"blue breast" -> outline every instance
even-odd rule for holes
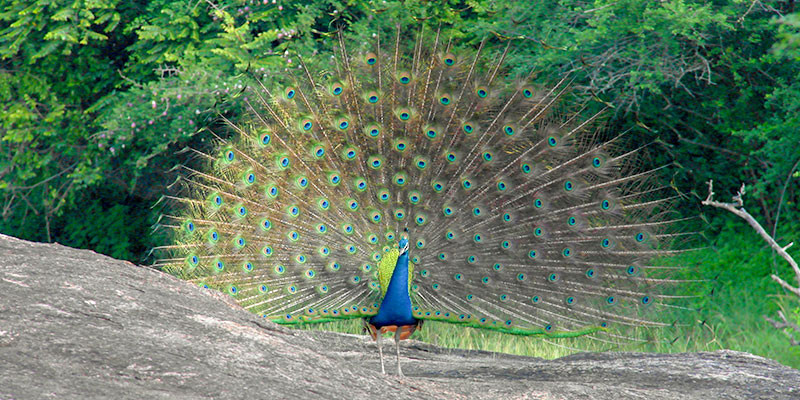
[[[370,318],[369,323],[378,328],[389,325],[395,325],[399,326],[416,324],[417,320],[412,315],[411,303],[409,295],[408,266],[408,254],[407,252],[399,256],[395,267],[386,293],[380,305],[378,314]]]

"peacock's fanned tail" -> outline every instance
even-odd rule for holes
[[[505,76],[504,60],[512,44],[486,62],[485,41],[470,53],[459,52],[438,31],[418,31],[412,47],[400,28],[390,40],[378,37],[367,51],[350,50],[340,34],[329,72],[312,70],[300,54],[296,58],[300,68],[283,78],[285,85],[275,88],[256,80],[243,95],[249,111],[247,119],[226,122],[237,135],[208,153],[193,150],[205,167],[185,168],[183,191],[167,198],[176,206],[160,223],[176,230],[176,244],[161,247],[156,265],[193,282],[228,293],[246,309],[281,323],[319,322],[376,315],[382,292],[378,271],[393,263],[381,263],[407,228],[411,246],[411,293],[415,318],[451,322],[517,334],[565,337],[597,333],[612,341],[621,338],[628,327],[665,325],[657,311],[674,306],[671,297],[661,295],[663,287],[680,282],[653,273],[668,268],[650,264],[676,236],[667,212],[674,198],[653,180],[654,171],[637,165],[637,151],[619,151],[616,138],[597,142],[597,115],[582,120],[579,112],[558,112],[559,102],[569,88],[567,78],[544,89]]]

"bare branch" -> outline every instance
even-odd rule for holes
[[[800,335],[800,326],[792,322],[788,321],[782,311],[778,311],[778,315],[782,322],[779,322],[765,316],[764,318],[772,325],[777,329],[781,329],[789,328]],[[787,332],[790,338],[791,345],[795,346],[800,345],[800,341],[796,339],[793,333]]]
[[[796,275],[798,282],[798,286],[800,286],[800,268],[797,263],[786,251],[789,246],[783,247],[778,244],[755,219],[744,209],[743,202],[743,197],[745,193],[745,184],[743,184],[737,194],[732,199],[735,203],[724,203],[713,200],[713,180],[708,181],[709,191],[707,199],[702,202],[702,204],[725,209],[746,220],[759,234],[762,238],[768,242],[773,249],[791,265]],[[800,289],[795,288],[793,292],[797,293],[800,297]]]
[[[790,284],[783,280],[778,276],[774,274],[771,275],[771,276],[773,280],[780,284],[782,287],[800,297],[800,288],[796,288],[791,286]]]
[[[118,73],[122,79],[128,82],[133,86],[141,89],[145,86],[128,77],[123,74],[121,70],[117,69]]]
[[[702,204],[719,208],[725,209],[746,220],[772,248],[775,251],[791,265],[794,271],[798,286],[793,286],[774,273],[770,277],[786,290],[800,298],[800,268],[795,260],[786,251],[794,244],[792,242],[785,246],[779,245],[754,218],[744,209],[743,202],[743,197],[745,193],[745,186],[743,183],[737,194],[732,198],[733,202],[731,203],[718,202],[713,199],[713,180],[709,180],[708,184],[709,190],[706,200],[702,201]],[[788,321],[780,310],[777,315],[784,321],[780,323],[765,317],[773,326],[779,329],[791,328],[800,334],[800,327]],[[797,340],[790,334],[792,345],[798,345]]]

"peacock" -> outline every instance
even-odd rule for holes
[[[379,34],[362,50],[339,32],[333,35],[335,54],[314,55],[314,60],[297,53],[285,74],[266,80],[256,76],[239,97],[247,112],[231,121],[223,112],[218,117],[231,133],[228,139],[214,133],[214,147],[187,150],[197,162],[182,164],[180,184],[162,198],[168,206],[158,223],[173,232],[174,242],[156,248],[159,255],[154,265],[197,284],[229,294],[241,307],[280,324],[304,324],[361,318],[379,348],[381,371],[385,373],[381,337],[393,331],[397,352],[397,374],[402,376],[399,341],[407,338],[427,320],[514,334],[560,339],[586,335],[606,345],[638,339],[629,333],[636,328],[669,326],[658,311],[677,306],[664,288],[681,281],[660,274],[669,268],[649,261],[672,251],[669,246],[682,235],[669,209],[679,196],[657,180],[659,168],[642,167],[641,148],[625,148],[622,134],[608,134],[601,128],[602,111],[584,117],[585,102],[574,106],[563,104],[570,95],[570,78],[565,76],[552,85],[533,84],[534,75],[513,76],[505,62],[516,40],[497,35],[463,51],[439,28],[404,29],[398,26],[395,33]],[[311,67],[329,61],[329,68]]]

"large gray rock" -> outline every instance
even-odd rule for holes
[[[181,281],[163,273],[83,250],[77,250],[55,244],[38,244],[0,235],[0,399],[90,398],[135,399],[184,398],[317,399],[420,398],[585,399],[800,399],[800,372],[764,358],[734,351],[688,354],[603,353],[579,354],[550,361],[541,359],[475,351],[449,350],[413,341],[404,342],[402,350],[405,378],[380,374],[375,344],[363,336],[290,330],[249,314],[224,296]],[[388,371],[394,371],[393,345],[386,345]]]

